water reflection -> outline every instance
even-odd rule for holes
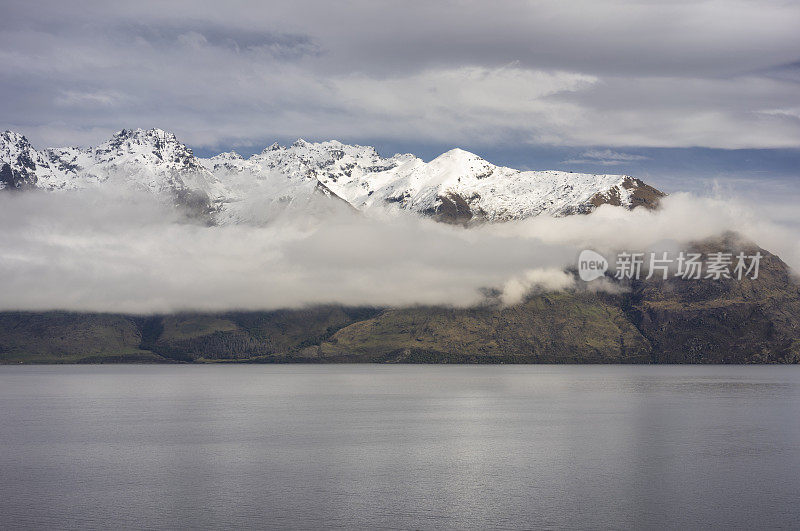
[[[800,426],[800,367],[397,366],[349,365],[345,366],[118,366],[0,367],[0,527],[197,527],[351,528],[710,527],[725,528],[790,526],[800,518]]]

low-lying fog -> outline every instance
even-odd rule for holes
[[[145,313],[184,310],[271,309],[325,303],[354,305],[475,304],[483,298],[484,288],[499,288],[503,302],[514,303],[534,286],[561,290],[574,282],[563,270],[574,266],[580,249],[589,248],[606,253],[680,246],[684,242],[735,231],[781,257],[795,269],[800,268],[800,214],[777,205],[756,205],[741,199],[702,198],[681,193],[666,197],[659,211],[627,210],[605,206],[591,214],[559,218],[539,217],[517,222],[461,228],[411,216],[379,217],[344,212],[312,216],[299,211],[279,216],[265,226],[236,225],[208,227],[182,221],[174,210],[145,195],[111,196],[98,190],[75,193],[24,192],[0,194],[0,272],[2,284],[1,310],[34,310],[55,309]]]

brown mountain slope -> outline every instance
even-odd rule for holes
[[[640,363],[649,361],[650,345],[626,317],[615,299],[601,295],[584,292],[542,294],[529,299],[521,305],[506,307],[497,306],[467,309],[427,307],[387,310],[374,318],[349,325],[338,331],[328,340],[301,350],[294,356],[307,359],[376,361],[381,362],[511,362],[546,363]]]

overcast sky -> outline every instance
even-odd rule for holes
[[[733,182],[796,177],[800,157],[800,3],[787,1],[716,1],[394,2],[148,2],[38,2],[3,0],[0,21],[0,128],[21,131],[37,146],[94,144],[123,127],[167,128],[202,155],[234,147],[247,154],[278,140],[331,138],[375,145],[385,154],[411,150],[427,159],[455,145],[469,149],[496,163],[535,168],[565,168],[672,178],[666,188],[675,188],[697,176]]]

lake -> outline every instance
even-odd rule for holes
[[[119,365],[115,366],[0,366],[0,528],[153,528],[423,528],[783,528],[800,526],[800,366],[589,366],[229,365],[197,366]]]

